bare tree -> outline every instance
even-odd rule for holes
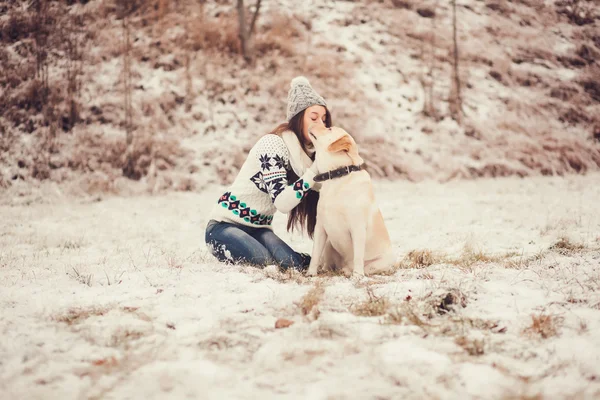
[[[193,94],[193,83],[191,69],[191,65],[193,60],[193,56],[190,49],[188,33],[189,31],[189,23],[186,18],[185,28],[186,30],[186,41],[184,49],[185,52],[184,57],[184,63],[185,71],[184,75],[185,77],[185,111],[187,112],[191,111],[192,106]]]
[[[129,2],[125,2],[122,24],[124,40],[123,59],[123,71],[124,93],[125,126],[126,134],[126,143],[127,147],[125,157],[123,169],[123,174],[128,177],[135,177],[133,154],[133,134],[132,111],[132,98],[131,75],[131,44],[130,31],[129,8]]]
[[[460,124],[462,119],[462,107],[461,86],[459,68],[459,56],[458,52],[457,29],[456,0],[452,0],[453,26],[453,81],[449,106],[452,117],[454,119]]]
[[[255,8],[249,27],[246,20],[245,11],[244,0],[237,0],[237,7],[239,27],[239,36],[242,54],[245,60],[249,63],[252,59],[252,51],[250,42],[254,32],[255,26],[259,13],[261,4],[261,0],[257,0]]]
[[[434,90],[436,59],[436,13],[435,7],[432,12],[431,21],[431,34],[429,52],[429,66],[428,79],[422,78],[422,84],[425,94],[425,98],[423,112],[426,116],[436,119],[437,117],[437,112],[434,101]],[[424,54],[423,48],[422,48],[420,53]]]
[[[63,121],[63,129],[67,128],[70,129],[79,121],[79,99],[82,84],[81,77],[83,70],[83,59],[86,36],[82,30],[83,22],[80,15],[67,15],[64,22],[65,26],[62,37],[63,44],[66,56],[66,62],[67,98],[69,111],[68,126]]]
[[[48,74],[49,63],[48,65],[50,27],[49,16],[49,8],[47,0],[36,0],[32,3],[35,10],[33,18],[34,33],[33,31],[36,60],[36,78],[40,80],[42,87],[42,97],[41,99],[44,104],[47,100],[47,97],[49,93],[49,72]]]

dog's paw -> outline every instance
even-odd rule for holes
[[[360,282],[366,279],[366,278],[364,273],[354,272],[353,272],[350,278],[353,282]]]
[[[317,276],[317,271],[312,271],[309,269],[308,271],[307,269],[306,276],[313,277]]]

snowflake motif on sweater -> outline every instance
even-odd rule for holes
[[[256,227],[270,227],[274,214],[277,210],[283,213],[288,213],[302,201],[306,195],[315,185],[314,178],[315,174],[309,168],[297,181],[287,182],[287,172],[290,167],[290,153],[283,139],[276,135],[269,134],[262,137],[250,151],[247,158],[234,181],[224,194],[220,198],[210,216],[211,219]]]
[[[268,193],[267,186],[262,173],[260,171],[253,176],[252,175],[251,181],[256,185],[258,189],[266,193]]]
[[[268,157],[270,156],[266,154],[262,154],[259,159],[261,164],[261,169],[264,170],[269,171],[272,165],[271,164],[271,157]]]
[[[273,157],[274,165],[277,169],[285,169],[286,165],[285,159],[279,155],[275,155],[274,159]]]

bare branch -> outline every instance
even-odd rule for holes
[[[252,19],[248,36],[250,37],[253,35],[256,21],[258,17],[261,4],[261,0],[257,0],[256,8],[254,12],[253,19]]]

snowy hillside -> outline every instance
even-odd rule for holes
[[[157,192],[165,189],[200,190],[206,182],[228,183],[242,163],[245,151],[261,136],[282,122],[289,80],[299,74],[306,75],[331,105],[335,122],[356,137],[374,176],[418,180],[496,176],[559,175],[597,170],[600,163],[599,13],[593,1],[575,0],[560,1],[526,0],[508,2],[463,0],[457,1],[457,41],[463,115],[459,125],[451,116],[453,46],[451,2],[419,1],[266,1],[262,3],[253,44],[255,60],[248,66],[239,53],[237,13],[233,1],[137,1],[129,17],[132,103],[136,168],[134,178],[142,178],[142,188]],[[134,184],[121,178],[125,135],[124,83],[125,35],[118,1],[91,0],[67,5],[50,1],[47,26],[67,26],[56,33],[49,28],[47,47],[49,105],[39,104],[40,82],[35,71],[39,34],[34,28],[36,11],[17,2],[8,3],[0,20],[4,72],[0,124],[3,130],[2,185],[30,186],[47,179],[83,192],[114,191],[125,194]],[[70,96],[69,81],[77,88]]]

